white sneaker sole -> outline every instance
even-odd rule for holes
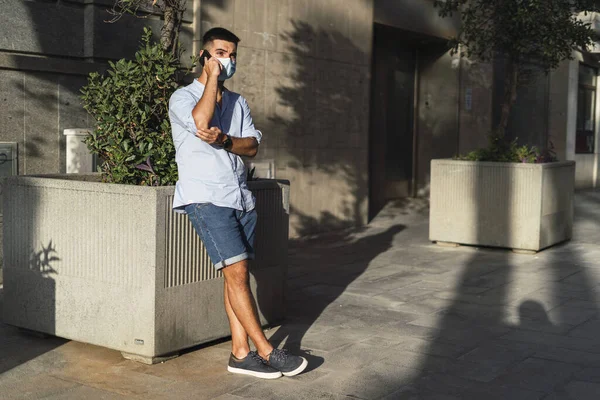
[[[296,369],[292,371],[288,372],[283,372],[283,375],[287,377],[291,377],[299,374],[305,370],[308,364],[308,362],[305,358],[301,357],[303,361],[302,362],[300,366]]]
[[[281,377],[282,373],[280,372],[264,373],[243,369],[237,368],[229,366],[228,365],[227,369],[229,372],[237,374],[247,375],[259,378],[266,379],[276,379]]]

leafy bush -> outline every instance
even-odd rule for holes
[[[524,163],[545,163],[558,161],[554,151],[553,143],[550,142],[549,148],[545,150],[541,150],[535,146],[526,146],[528,145],[519,146],[516,139],[510,142],[497,136],[491,135],[490,143],[488,147],[475,150],[465,155],[458,155],[453,158],[457,160],[476,161],[507,162]]]
[[[97,155],[102,162],[99,167],[104,182],[154,186],[173,185],[177,180],[177,166],[175,160],[175,149],[172,140],[170,123],[168,117],[168,102],[171,95],[178,87],[178,78],[181,65],[178,57],[163,49],[160,44],[151,42],[152,31],[145,27],[140,47],[135,55],[135,60],[122,59],[115,63],[109,62],[110,69],[103,75],[91,73],[88,79],[88,84],[81,89],[84,107],[95,119],[96,127],[92,134],[86,138],[85,142],[92,153]]]

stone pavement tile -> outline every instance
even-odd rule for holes
[[[230,394],[225,394],[214,398],[213,400],[240,400],[245,398],[238,396]]]
[[[576,381],[572,381],[557,390],[549,396],[543,400],[596,400],[600,397],[600,384],[596,383]]]
[[[220,356],[214,357],[202,354],[190,353],[176,359],[154,365],[148,365],[131,362],[126,365],[128,373],[135,373],[138,380],[143,380],[137,376],[147,377],[149,384],[163,383],[171,386],[169,393],[173,394],[176,390],[181,394],[193,395],[198,398],[212,398],[228,392],[235,388],[240,388],[254,382],[255,378],[247,376],[232,374],[226,370],[227,362],[227,357]]]
[[[564,306],[580,308],[587,309],[591,309],[596,310],[600,309],[600,305],[597,301],[585,300],[573,299],[568,301],[563,304]]]
[[[393,356],[389,356],[384,359],[385,363],[390,365],[422,371],[419,376],[432,372],[446,373],[457,368],[457,361],[451,358],[422,353],[418,353],[409,351],[394,349]]]
[[[405,351],[409,351],[417,353],[429,354],[451,358],[456,358],[466,353],[468,348],[454,344],[450,344],[442,342],[423,339],[406,336],[399,336],[394,339],[376,336],[374,336],[360,342],[363,344],[377,346],[398,348]]]
[[[551,288],[546,287],[524,295],[510,302],[510,305],[516,306],[518,307],[525,303],[529,303],[533,302],[537,303],[546,310],[550,310],[561,305],[574,298],[571,294],[566,294],[558,293]]]
[[[396,261],[395,263],[389,264],[375,268],[370,267],[358,276],[357,280],[373,282],[382,280],[383,279],[392,278],[398,281],[409,282],[415,282],[409,278],[416,277],[415,279],[419,279],[419,276],[427,272],[427,270],[409,265],[404,265]]]
[[[477,319],[466,319],[452,312],[452,310],[444,310],[438,313],[424,316],[410,322],[408,324],[434,328],[442,330],[442,334],[449,334],[451,337],[454,330],[461,335],[467,333],[463,340],[472,340],[469,338],[481,335],[492,337],[503,335],[510,331],[512,327],[504,325],[499,321],[492,323],[488,321],[478,321]],[[472,334],[468,334],[468,331],[472,331]],[[476,323],[481,322],[481,324]]]
[[[316,321],[320,324],[330,325],[348,328],[358,329],[369,328],[373,329],[379,326],[383,326],[401,322],[409,322],[418,318],[418,315],[396,311],[381,309],[377,309],[355,305],[345,305],[338,304],[324,310],[319,316]]]
[[[544,392],[535,390],[530,388],[523,388],[507,385],[495,383],[485,383],[467,379],[446,373],[434,373],[423,376],[411,385],[419,389],[424,389],[435,392],[453,395],[466,400],[476,399],[495,400],[536,400],[541,399],[545,396]]]
[[[328,330],[326,334],[320,335],[309,335],[302,338],[301,343],[302,348],[321,350],[327,352],[335,350],[343,346],[361,341],[371,336],[375,333],[372,329],[353,329],[342,327],[335,327]]]
[[[273,345],[273,346],[282,347],[301,344],[305,347],[309,347],[303,344],[309,342],[306,341],[318,340],[325,337],[331,338],[334,336],[326,333],[333,329],[340,328],[335,326],[317,324],[309,322],[305,322],[293,320],[289,320],[289,322],[285,322],[280,326],[264,333]],[[231,345],[229,343],[228,352]]]
[[[536,351],[533,357],[542,359],[558,361],[575,365],[600,368],[600,353],[592,353],[585,351],[580,351],[562,348],[555,347],[549,348],[540,351]]]
[[[21,331],[16,328],[0,323],[0,374],[24,363],[47,353],[67,343],[67,340],[51,336],[45,337],[34,336],[34,334]]]
[[[463,284],[469,286],[479,287],[493,289],[508,284],[512,279],[509,274],[507,274],[505,270],[505,266],[495,269],[495,270],[485,274],[470,275],[464,279]]]
[[[450,344],[455,343],[460,343],[464,335],[460,335],[459,341],[453,334],[445,340],[441,330],[436,327],[427,327],[411,324],[404,322],[398,322],[381,327],[376,333],[379,336],[386,339],[397,340],[398,337],[405,336],[428,339],[440,339],[440,340]]]
[[[407,273],[399,273],[394,276],[383,277],[376,280],[358,279],[345,286],[346,290],[358,290],[369,291],[373,297],[374,296],[380,293],[388,291],[400,289],[420,280],[420,275],[418,274],[411,275]]]
[[[66,391],[48,396],[42,398],[45,400],[74,400],[78,399],[101,400],[131,400],[135,397],[128,397],[114,393],[101,390],[85,386],[80,385],[78,386]]]
[[[429,298],[420,299],[416,301],[403,302],[399,301],[387,300],[384,293],[377,298],[381,300],[386,301],[391,305],[389,307],[394,310],[413,314],[422,315],[434,314],[448,307],[451,303],[451,301],[443,299]]]
[[[432,291],[443,291],[454,290],[463,293],[476,294],[484,292],[490,289],[488,288],[475,286],[471,286],[465,285],[457,286],[455,282],[449,281],[442,281],[430,280],[430,276],[425,276],[422,280],[418,281],[411,285],[412,286]]]
[[[581,369],[581,367],[570,364],[548,360],[533,358],[528,358],[503,375],[497,378],[494,382],[549,393],[557,386],[570,380],[575,373]]]
[[[415,303],[427,298],[432,298],[436,291],[430,290],[426,290],[410,285],[405,287],[387,290],[378,293],[373,297],[389,301],[400,302],[411,302]]]
[[[585,368],[581,370],[575,374],[575,379],[579,380],[584,381],[599,383],[600,383],[600,368],[595,367],[591,367],[589,368]]]
[[[389,364],[384,361],[364,365],[360,370],[346,371],[336,371],[322,378],[316,380],[311,383],[311,388],[317,389],[324,392],[340,394],[348,396],[352,398],[371,399],[377,399],[381,397],[386,396],[396,391],[401,387],[411,383],[421,373],[417,370],[401,367],[395,364]]]
[[[502,336],[502,339],[538,344],[563,348],[590,352],[595,353],[600,353],[600,341],[584,338],[577,338],[540,332],[527,331],[518,329],[516,329]]]
[[[311,385],[299,384],[287,378],[281,378],[279,379],[270,381],[264,380],[257,381],[257,382],[240,389],[232,391],[230,394],[246,399],[277,400],[286,399],[309,400],[348,400],[352,398],[341,394],[330,393],[319,390],[315,388]]]
[[[501,375],[510,367],[526,359],[534,353],[533,349],[513,348],[508,348],[495,344],[487,343],[463,355],[458,360],[465,361],[477,366],[479,368],[462,369],[459,376],[484,382],[489,382]]]
[[[86,366],[85,367],[80,363],[70,363],[58,370],[52,371],[52,376],[65,380],[102,390],[108,391],[126,396],[140,396],[146,398],[165,396],[172,392],[173,381],[167,379],[133,371],[131,371],[132,365],[112,366],[102,368]]]
[[[521,319],[516,316],[512,319],[506,319],[506,322],[513,324],[517,328],[523,330],[528,330],[538,332],[554,334],[561,335],[565,335],[573,329],[576,325],[561,324],[555,325],[547,321],[543,322],[539,321],[533,321],[526,319]]]
[[[569,275],[560,281],[565,284],[569,284],[575,286],[582,286],[586,288],[590,288],[590,285],[595,281],[590,281],[590,275],[595,275],[595,270],[587,268],[583,268],[576,273]]]
[[[0,397],[4,400],[13,400],[37,399],[61,393],[80,386],[79,384],[63,380],[47,375],[32,375],[24,373],[17,373],[14,371],[10,374],[4,374],[0,375]]]
[[[596,319],[592,319],[576,327],[571,331],[569,332],[569,336],[576,338],[583,338],[592,339],[600,337],[600,320]]]
[[[335,372],[342,371],[347,372],[361,369],[373,363],[378,363],[389,360],[390,364],[405,357],[408,352],[396,347],[390,347],[361,343],[357,343],[349,345],[328,353],[325,358],[324,367]],[[413,361],[419,361],[425,358],[425,355],[420,355]]]
[[[578,325],[583,323],[589,320],[598,315],[598,311],[589,309],[583,309],[576,307],[571,307],[563,305],[555,308],[551,310],[548,314],[550,321],[555,324],[559,324],[561,323],[574,325]]]
[[[405,386],[400,389],[380,399],[381,400],[463,400],[464,398],[448,394],[440,393],[436,393],[432,391],[428,391],[427,389],[420,389],[413,386]]]

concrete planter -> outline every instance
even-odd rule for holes
[[[98,183],[98,176],[62,175],[37,177],[20,176],[7,179],[4,198],[4,320],[7,324],[121,351],[125,357],[148,363],[156,362],[183,349],[229,335],[229,327],[223,304],[223,277],[216,272],[186,216],[171,211],[174,187],[144,187]],[[289,182],[266,180],[248,182],[257,199],[258,224],[256,238],[257,259],[252,263],[252,287],[258,303],[261,321],[265,325],[273,325],[284,317],[283,300],[286,271],[289,212]]]
[[[540,164],[531,164],[460,161],[441,159],[431,161],[430,212],[430,241],[509,248],[517,250],[537,251],[571,238],[573,222],[573,197],[575,177],[575,161]]]

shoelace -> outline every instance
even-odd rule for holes
[[[273,359],[273,358],[277,361],[284,363],[287,358],[289,353],[287,349],[274,349],[268,358]]]
[[[250,356],[253,360],[266,365],[267,363],[257,352],[251,351],[249,354]]]

